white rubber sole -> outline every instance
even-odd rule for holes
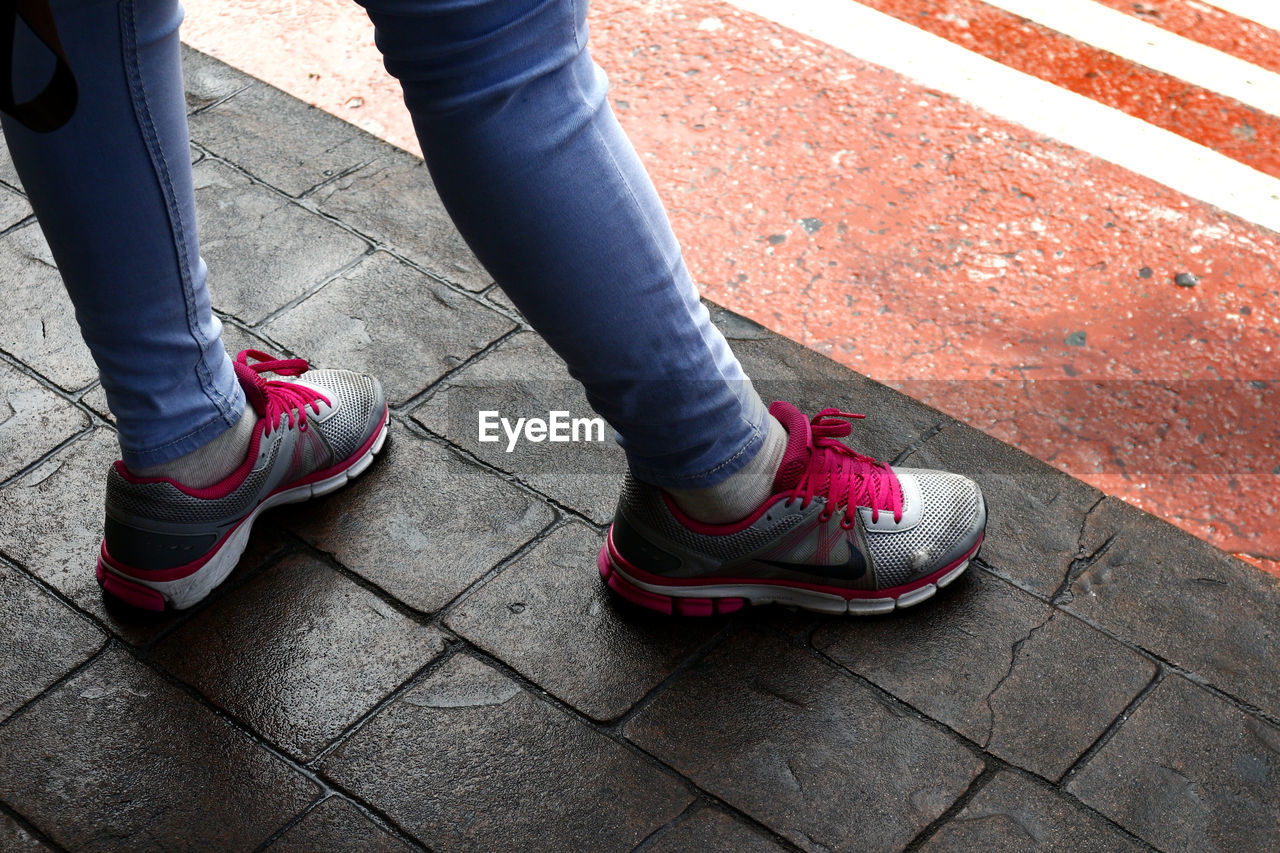
[[[366,452],[347,468],[331,477],[270,495],[260,503],[228,537],[206,564],[189,576],[174,581],[149,581],[111,571],[110,565],[103,568],[132,584],[148,587],[163,596],[168,606],[177,610],[187,609],[205,598],[231,574],[246,548],[254,522],[262,512],[273,507],[293,503],[297,503],[333,492],[358,476],[369,467],[385,442],[389,419],[384,419],[380,433]]]
[[[872,615],[888,613],[918,604],[933,597],[939,590],[951,584],[967,570],[970,560],[966,559],[936,580],[903,593],[896,597],[846,599],[838,595],[800,588],[765,584],[700,585],[695,587],[658,585],[637,580],[615,565],[611,568],[627,583],[653,595],[681,599],[740,599],[751,605],[779,604],[826,614]]]

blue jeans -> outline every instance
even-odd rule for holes
[[[606,102],[606,77],[587,52],[586,0],[364,0],[389,72],[399,79],[433,179],[461,234],[496,281],[583,384],[593,407],[615,428],[636,476],[659,485],[688,488],[712,485],[745,465],[761,445],[765,408],[697,296],[656,192]],[[199,447],[233,424],[245,407],[211,307],[198,245],[178,36],[182,13],[177,0],[53,0],[60,35],[81,90],[77,113],[54,134],[34,134],[6,117],[3,127],[16,167],[63,276],[117,422],[124,461],[133,467],[160,464]],[[20,100],[40,89],[52,64],[49,55],[21,27],[14,60]]]

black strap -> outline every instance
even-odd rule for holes
[[[76,106],[78,93],[76,83],[58,35],[48,0],[0,0],[0,75],[0,109],[33,131],[48,132],[60,128],[71,118]],[[44,89],[31,99],[22,103],[16,103],[13,87],[13,52],[16,29],[19,17],[32,32],[56,57],[56,66],[52,77]]]

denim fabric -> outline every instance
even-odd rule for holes
[[[80,91],[78,109],[68,124],[52,134],[33,133],[5,116],[3,128],[16,167],[72,299],[84,338],[96,362],[114,415],[126,464],[139,467],[162,463],[202,446],[238,421],[245,400],[221,341],[221,324],[211,312],[205,266],[199,255],[184,96],[181,85],[178,28],[183,14],[176,2],[135,2],[131,0],[68,0],[53,3],[60,34]],[[40,89],[52,68],[52,55],[21,25],[15,40],[15,85],[19,102]]]
[[[400,80],[432,177],[459,230],[486,268],[584,386],[591,404],[615,428],[635,475],[651,483],[688,489],[715,484],[748,463],[760,445],[766,411],[729,347],[701,305],[656,192],[606,103],[607,78],[587,53],[586,0],[364,0],[389,72]],[[64,43],[82,88],[81,110],[66,129],[41,137],[5,122],[6,136],[71,293],[120,426],[126,464],[155,464],[197,446],[233,418],[243,404],[218,341],[197,250],[175,27],[181,16],[176,0],[68,0],[54,3]]]

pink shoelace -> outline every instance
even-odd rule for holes
[[[318,415],[321,402],[333,405],[327,397],[311,388],[300,384],[265,379],[262,374],[273,373],[283,376],[300,376],[309,370],[309,363],[302,358],[278,359],[257,350],[243,350],[237,355],[234,366],[249,401],[257,413],[266,419],[264,435],[269,435],[279,426],[282,415],[287,416],[289,429],[297,423],[300,431],[307,431],[307,409]]]
[[[806,466],[790,491],[789,500],[800,498],[804,507],[817,495],[825,496],[827,504],[819,519],[826,522],[838,507],[869,507],[875,522],[881,510],[893,511],[895,523],[902,520],[903,498],[900,482],[888,465],[854,451],[838,440],[852,433],[852,419],[863,419],[865,415],[848,413],[828,407],[811,419],[811,449]],[[853,527],[852,514],[847,514],[840,524],[847,530]]]

